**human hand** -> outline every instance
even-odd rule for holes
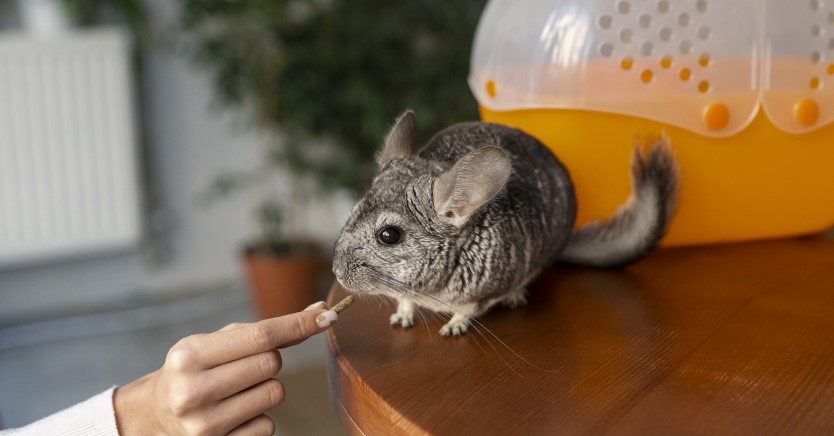
[[[231,324],[213,333],[192,335],[181,340],[171,348],[162,367],[158,370],[117,389],[114,395],[114,404],[119,432],[122,436],[138,434],[237,435],[271,435],[274,431],[274,422],[263,413],[283,402],[285,393],[281,382],[273,378],[281,370],[282,360],[278,349],[297,344],[309,337],[329,328],[330,322],[317,323],[317,316],[327,311],[327,320],[335,320],[336,315],[323,302],[312,305],[301,312],[248,324]]]

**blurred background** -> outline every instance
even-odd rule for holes
[[[353,204],[374,174],[373,154],[395,117],[406,107],[417,111],[417,145],[446,124],[477,118],[477,106],[466,85],[472,36],[485,0],[417,0],[397,2],[318,0],[0,0],[0,428],[20,426],[158,368],[172,343],[189,334],[216,330],[231,322],[245,322],[298,310],[324,297],[330,284],[329,261],[331,247]],[[287,386],[288,401],[274,413],[280,434],[339,434],[327,391],[325,338],[316,337],[286,352],[281,378]]]

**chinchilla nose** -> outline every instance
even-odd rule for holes
[[[351,272],[352,268],[357,262],[357,254],[363,250],[362,247],[357,247],[347,243],[340,238],[335,245],[332,270],[337,279],[345,279]]]
[[[337,250],[334,256],[332,270],[337,279],[342,279],[346,276],[347,268],[345,257],[343,253],[341,253]]]

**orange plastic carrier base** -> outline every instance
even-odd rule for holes
[[[773,125],[760,109],[746,129],[728,137],[707,137],[689,130],[637,117],[594,111],[562,109],[536,109],[493,111],[481,106],[481,119],[521,129],[545,143],[568,166],[575,183],[578,202],[577,225],[610,217],[630,194],[629,165],[637,131],[644,139],[663,134],[669,138],[681,170],[680,206],[662,245],[668,246],[713,243],[789,236],[820,232],[834,225],[834,124],[799,135],[786,132]]]

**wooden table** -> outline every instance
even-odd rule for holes
[[[456,339],[438,335],[442,320],[429,316],[409,330],[389,327],[388,318],[395,305],[359,299],[329,332],[331,392],[336,410],[348,433],[374,435],[411,433],[496,435],[577,434],[834,434],[834,239],[822,236],[744,244],[659,250],[641,262],[620,270],[600,270],[555,266],[546,271],[531,289],[529,305],[518,309],[497,308],[480,319],[484,327]],[[342,298],[345,291],[335,284],[330,295],[331,302]]]

